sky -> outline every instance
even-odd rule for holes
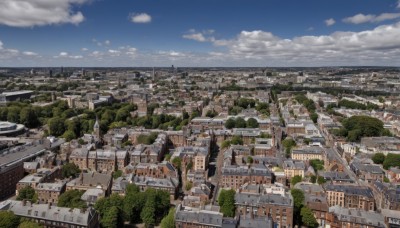
[[[233,66],[252,67],[327,66],[400,66],[400,0],[157,0],[0,0],[0,67],[57,67],[61,66],[90,67],[162,67],[174,65],[180,67],[229,67]]]

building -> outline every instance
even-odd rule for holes
[[[386,228],[384,217],[383,215],[377,212],[370,211],[366,211],[359,209],[351,209],[338,206],[340,205],[336,205],[329,208],[329,213],[327,217],[327,222],[331,228]]]
[[[331,184],[324,185],[326,190],[328,203],[330,207],[336,205],[347,208],[353,208],[362,209],[367,211],[371,211],[375,210],[375,201],[372,190],[368,187],[364,187],[355,185]]]
[[[371,184],[374,195],[376,201],[376,205],[377,209],[382,209],[395,210],[400,211],[400,187],[393,184],[388,183],[384,183],[380,181],[375,181]]]
[[[21,146],[15,147],[11,149],[0,151],[0,200],[4,199],[9,196],[15,194],[16,190],[16,186],[19,181],[24,177],[24,169],[23,164],[24,162],[33,160],[36,157],[43,154],[46,150],[44,144],[35,144],[31,146]]]
[[[0,121],[0,136],[16,136],[24,133],[25,131],[25,127],[23,124],[19,124],[8,122]]]
[[[242,193],[235,193],[235,203],[237,215],[250,216],[262,218],[270,217],[277,226],[278,227],[293,227],[293,200],[291,195],[287,194],[284,196],[277,194],[264,194]]]
[[[291,158],[294,160],[309,161],[309,160],[318,159],[322,161],[325,160],[325,152],[323,148],[318,146],[308,146],[306,147],[299,148],[297,149],[293,149],[291,154]]]
[[[305,165],[303,161],[287,160],[285,160],[283,166],[284,172],[287,178],[290,179],[294,177],[295,176],[299,176],[304,177],[304,175]]]
[[[47,204],[33,204],[30,202],[24,201],[20,201],[8,200],[0,203],[0,210],[4,210],[11,211],[16,215],[27,219],[32,220],[46,227],[52,228],[67,227],[95,228],[99,227],[99,220],[97,212],[93,208],[83,209],[74,209],[62,207],[52,206],[51,203]]]
[[[20,90],[22,91],[4,92],[1,94],[0,95],[0,104],[2,105],[6,105],[8,101],[9,102],[14,101],[19,101],[26,100],[30,99],[32,94],[33,94],[33,91],[25,90]]]
[[[99,188],[104,190],[107,197],[111,192],[112,181],[112,177],[111,174],[106,174],[94,172],[90,172],[92,173],[81,173],[79,177],[70,181],[67,183],[66,190],[75,190],[73,189],[86,191],[87,189],[94,188]]]
[[[243,184],[247,183],[256,184],[272,184],[273,174],[264,164],[254,164],[249,167],[245,165],[241,166],[235,165],[226,166],[222,167],[222,173],[221,186],[225,188],[231,188],[236,189],[240,188]]]
[[[38,203],[45,204],[51,203],[52,204],[56,205],[58,202],[59,196],[65,191],[66,187],[66,182],[64,181],[59,181],[61,182],[51,183],[42,183],[38,184],[35,188],[35,192],[37,193],[38,201]]]
[[[379,165],[368,164],[364,164],[360,162],[356,161],[355,161],[350,164],[350,169],[356,174],[358,178],[369,183],[370,183],[374,181],[379,181],[383,182],[384,176],[385,178],[385,173]]]

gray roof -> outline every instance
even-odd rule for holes
[[[330,191],[343,192],[346,194],[351,195],[357,195],[373,198],[373,194],[371,189],[369,187],[365,187],[353,185],[345,185],[339,184],[341,185],[335,184],[337,185],[330,184],[326,184],[325,187],[326,191]]]
[[[384,217],[382,214],[375,212],[371,211],[367,211],[359,209],[352,209],[341,207],[337,205],[334,206],[329,208],[329,212],[335,214],[339,221],[343,222],[347,222],[365,225],[367,225],[371,227],[382,227],[382,228],[386,227]]]
[[[258,206],[264,204],[282,205],[291,207],[293,204],[292,198],[288,195],[284,197],[280,195],[276,194],[268,194],[262,195],[250,193],[236,193],[235,196],[235,204],[242,205],[247,205]]]
[[[202,210],[194,208],[185,207],[187,208],[185,208],[180,205],[179,205],[176,211],[175,217],[175,221],[178,222],[182,222],[189,223],[206,225],[213,226],[222,227],[223,217],[222,213],[214,211]]]
[[[19,216],[32,218],[37,219],[43,219],[52,221],[59,222],[67,223],[82,226],[87,226],[96,214],[95,210],[91,208],[85,210],[77,209],[73,209],[62,207],[53,206],[49,207],[49,205],[45,204],[32,204],[29,202],[25,202],[26,204],[22,201],[7,200],[0,203],[0,210],[6,210],[11,211],[15,214]]]

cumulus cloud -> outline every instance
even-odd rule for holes
[[[343,22],[348,23],[356,24],[369,23],[375,23],[384,21],[388,20],[392,20],[400,17],[400,13],[383,13],[379,15],[367,14],[369,15],[359,14],[355,15],[351,17],[348,17],[343,19]]]
[[[60,52],[59,56],[61,57],[65,57],[69,55],[68,54],[67,52]]]
[[[134,23],[150,23],[152,21],[152,17],[149,14],[145,13],[136,13],[138,14],[133,14],[129,17],[131,17],[131,21]]]
[[[209,35],[211,35],[216,31],[211,29],[200,31],[202,32],[198,32],[194,29],[190,29],[186,35],[185,33],[182,37],[185,39],[188,39],[197,41],[200,42],[213,41],[216,39],[212,36]]]
[[[397,7],[395,8],[400,8],[400,0],[398,0],[397,5]]]
[[[85,52],[89,50],[88,48],[83,48],[80,50]]]
[[[308,65],[311,63],[318,65],[356,64],[361,62],[366,63],[375,63],[389,60],[398,59],[400,55],[400,23],[379,26],[372,30],[368,30],[359,32],[336,32],[329,35],[315,36],[305,36],[295,37],[291,39],[282,39],[269,32],[263,31],[242,31],[235,39],[222,41],[218,44],[224,43],[228,50],[227,58],[229,56],[233,58],[238,57],[263,60],[268,61],[276,60],[276,62],[288,61]]]
[[[202,33],[194,33],[192,34],[187,34],[183,35],[183,38],[188,39],[189,39],[201,42],[205,42],[206,40],[206,39]]]
[[[85,20],[84,15],[79,11],[74,11],[74,6],[83,4],[91,0],[0,0],[0,24],[15,27],[29,27],[68,23],[77,25]]]
[[[30,56],[38,56],[38,54],[34,52],[29,51],[25,51],[24,50],[23,55]]]
[[[327,26],[331,26],[335,24],[336,22],[333,18],[329,18],[331,19],[328,19],[324,21],[326,25]]]

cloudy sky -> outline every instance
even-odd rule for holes
[[[0,67],[79,66],[169,66],[173,64],[177,66],[326,66],[365,65],[400,66],[400,1],[389,0],[220,0],[0,0]]]

